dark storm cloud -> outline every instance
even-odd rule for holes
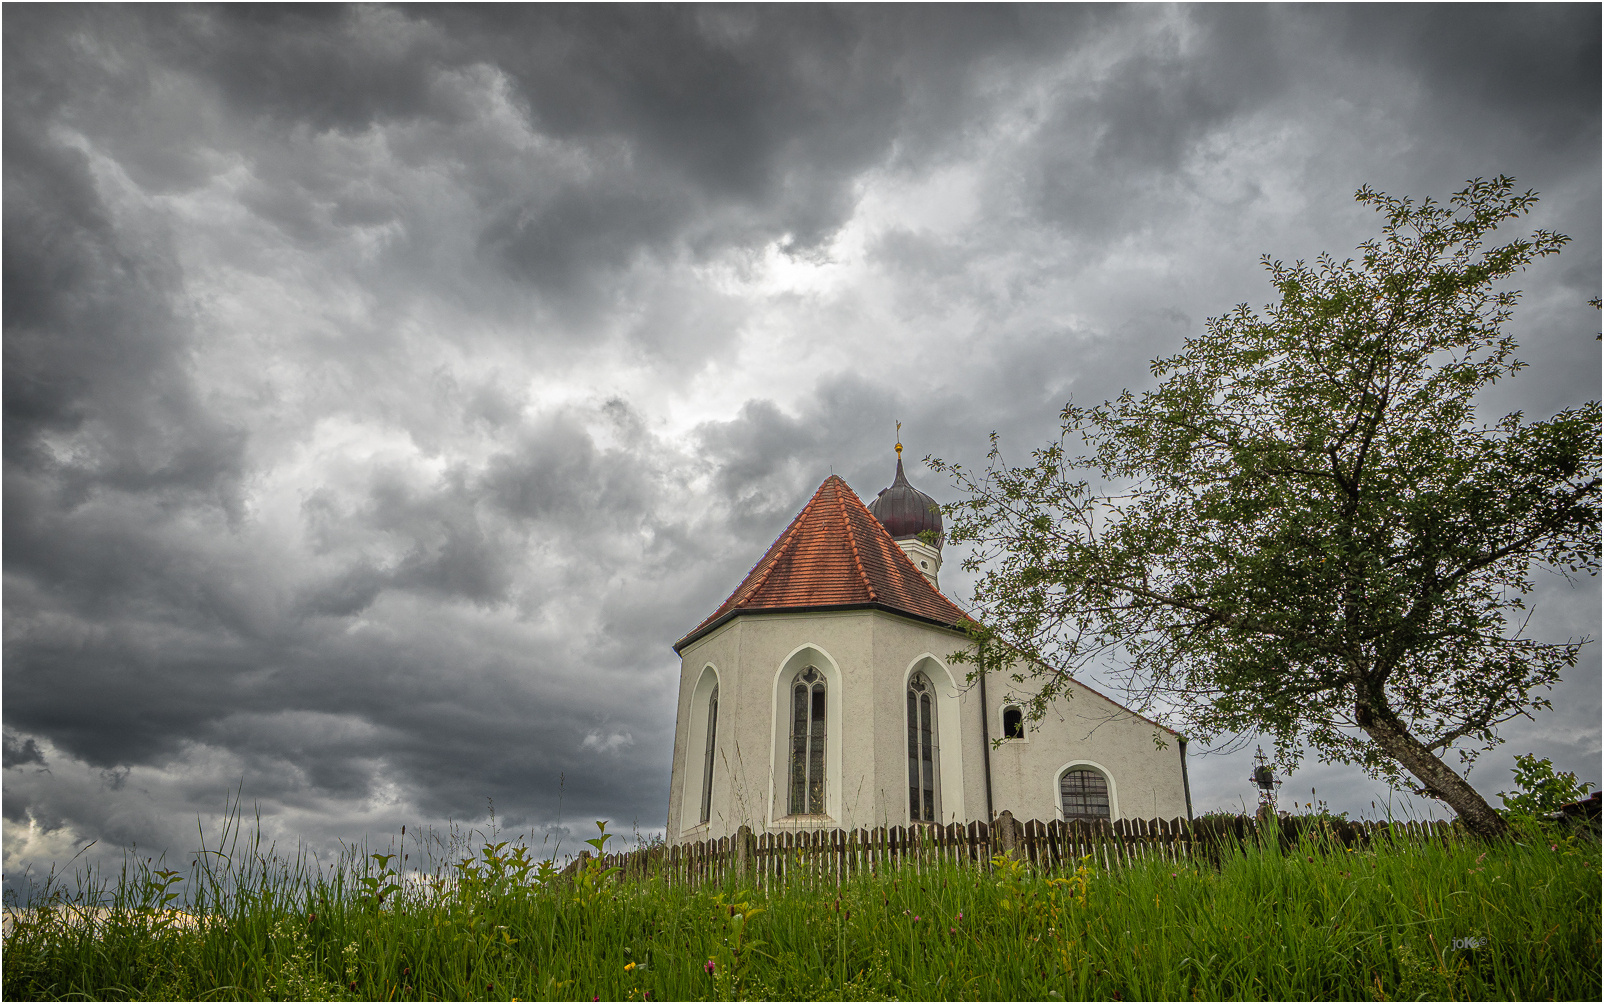
[[[612,10],[526,8],[516,11],[451,10],[441,20],[481,37],[500,68],[512,76],[538,130],[582,143],[595,154],[595,166],[577,183],[506,209],[485,229],[485,246],[519,274],[543,286],[567,288],[599,265],[617,269],[640,253],[671,254],[677,243],[695,255],[731,242],[756,245],[785,236],[798,249],[814,248],[851,213],[853,178],[906,141],[921,146],[973,111],[965,86],[987,57],[1040,58],[1051,50],[1011,11],[964,10],[914,23],[867,10],[837,7],[778,10],[655,7]],[[1069,27],[1059,22],[1046,35],[1062,37]]]
[[[34,739],[19,741],[7,732],[3,740],[3,764],[4,768],[36,763],[42,766],[45,762]]]
[[[1330,27],[1349,53],[1416,73],[1439,101],[1485,121],[1489,117],[1525,133],[1529,139],[1550,146],[1568,146],[1596,133],[1600,71],[1600,8],[1585,4],[1475,4],[1456,7],[1453,17],[1443,18],[1426,5],[1372,5],[1320,8],[1311,15],[1317,24]]]
[[[235,791],[312,843],[485,812],[523,827],[602,817],[659,825],[665,807],[678,666],[668,646],[714,609],[833,468],[867,499],[892,478],[894,421],[903,420],[909,477],[942,502],[952,495],[916,458],[979,462],[995,429],[1014,459],[1052,436],[1064,400],[1097,401],[1147,380],[1147,362],[1231,304],[1265,295],[1257,254],[1345,249],[1347,196],[1361,181],[1401,179],[1410,194],[1442,195],[1467,174],[1508,170],[1562,188],[1554,205],[1582,221],[1564,281],[1541,278],[1530,298],[1546,331],[1576,326],[1566,296],[1597,287],[1597,8],[873,7],[37,7],[5,11],[4,234],[5,819],[35,828],[27,855],[57,854],[45,836],[178,848]],[[851,226],[866,226],[858,292],[755,292],[770,261],[825,269]],[[864,225],[865,192],[910,192],[944,170],[977,180],[969,222],[942,224],[947,188]],[[1598,393],[1564,346],[1539,342],[1548,393],[1566,404]],[[1597,685],[1566,704],[1565,734],[1597,755]],[[776,330],[820,346],[796,363],[763,347]],[[1559,601],[1545,631],[1591,615]],[[967,581],[951,559],[942,582],[961,601]]]
[[[1286,116],[1302,127],[1386,108],[1417,136],[1429,136],[1458,170],[1483,174],[1518,171],[1525,180],[1544,168],[1531,150],[1595,147],[1598,133],[1599,11],[1590,5],[1498,6],[1455,6],[1453,15],[1423,5],[1209,6],[1182,8],[1175,18],[1133,19],[1105,38],[1117,57],[1103,74],[1063,91],[1041,133],[1029,183],[1031,204],[1071,231],[1101,237],[1117,230],[1150,227],[1155,216],[1178,213],[1183,201],[1194,197],[1178,168],[1233,128],[1265,116]],[[1329,152],[1312,144],[1303,150],[1277,152],[1311,158],[1299,167],[1312,189],[1389,181],[1390,177],[1344,174],[1354,150],[1323,163],[1311,155]],[[1241,195],[1249,201],[1266,197],[1251,180]],[[1477,150],[1476,159],[1455,158],[1456,148]]]
[[[8,210],[4,238],[6,459],[49,485],[62,503],[76,505],[99,491],[210,495],[223,504],[233,503],[243,435],[207,414],[182,366],[185,330],[169,301],[178,279],[158,233],[124,233],[115,227],[96,194],[84,155],[29,130],[24,115],[7,114],[5,197]],[[70,460],[57,457],[39,438],[51,433],[75,434],[83,446]]]
[[[530,129],[579,151],[583,167],[566,171],[527,153],[522,179],[484,178],[475,195],[486,215],[480,246],[519,277],[551,292],[596,295],[597,270],[621,270],[640,254],[704,253],[732,242],[759,244],[787,235],[801,249],[819,244],[851,213],[853,178],[900,145],[904,153],[920,150],[977,109],[970,84],[997,59],[1040,60],[1053,56],[1093,12],[961,8],[914,20],[871,9],[829,7],[763,11],[747,8],[269,8],[177,8],[17,18],[12,36],[69,34],[126,53],[134,69],[113,70],[86,57],[85,46],[56,45],[53,54],[112,88],[150,98],[171,74],[221,98],[236,127],[265,137],[302,130],[356,133],[397,122],[460,126],[477,112],[460,101],[453,79],[485,66],[505,75]],[[107,131],[133,169],[156,186],[199,182],[208,173],[171,144],[152,144],[125,120],[120,95],[80,94],[76,114]],[[310,177],[290,163],[248,197],[247,205],[304,239],[317,233],[311,210],[336,179]],[[386,214],[382,201],[363,207],[338,199],[335,215]]]

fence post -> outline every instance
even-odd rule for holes
[[[998,813],[992,828],[994,853],[1017,855],[1020,843],[1019,827],[1009,809]]]
[[[752,879],[756,856],[755,837],[749,825],[742,824],[737,830],[732,841],[732,853],[735,876],[739,882],[747,882]]]

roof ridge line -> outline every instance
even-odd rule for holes
[[[900,545],[896,539],[891,537],[889,531],[865,505],[865,512],[873,523],[882,532],[874,535],[879,541],[886,556],[894,567],[899,561],[912,575],[910,582],[916,579],[930,594],[956,611],[963,617],[970,617],[969,612],[952,601],[915,565],[912,558]],[[889,541],[889,547],[884,546]]]
[[[743,591],[738,587],[736,594],[732,594],[726,605],[733,608],[758,591],[772,573],[789,543],[803,524],[803,519],[815,499],[810,499],[791,524],[765,557],[774,556],[758,578],[751,583],[751,587]]]
[[[838,500],[848,543],[853,555],[855,565],[872,602],[879,600],[872,582],[865,569],[857,545],[855,528],[847,510],[846,497],[838,492]]]

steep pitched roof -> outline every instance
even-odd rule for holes
[[[710,616],[673,646],[676,652],[726,620],[744,612],[863,607],[883,609],[945,626],[956,625],[967,616],[933,587],[840,476],[827,477],[806,506],[724,603]]]

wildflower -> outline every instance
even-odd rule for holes
[[[963,913],[960,911],[957,915],[957,921],[961,922],[963,918]]]
[[[630,962],[624,967],[625,971],[629,971],[636,968],[636,963]]]
[[[919,922],[922,918],[918,915],[914,915],[913,917],[913,921],[915,922]]]
[[[716,962],[712,959],[708,959],[704,966],[704,971],[710,975],[716,974]]]

